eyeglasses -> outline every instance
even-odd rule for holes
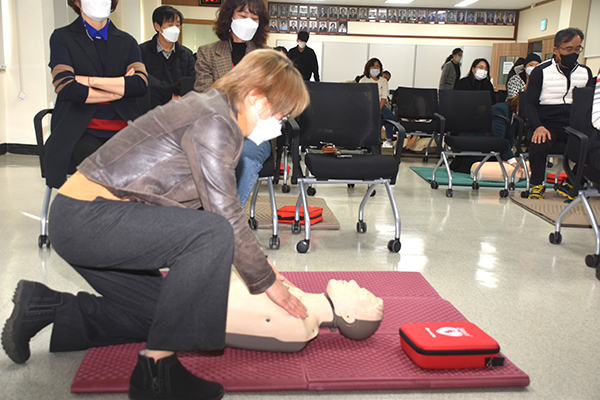
[[[561,49],[569,53],[575,53],[579,54],[583,51],[584,47],[580,46],[575,47],[569,46],[567,47],[558,47]]]

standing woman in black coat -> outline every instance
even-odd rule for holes
[[[50,39],[50,67],[57,97],[51,124],[51,134],[46,144],[45,159],[47,186],[59,188],[66,179],[67,173],[97,149],[132,120],[142,114],[136,98],[145,94],[147,86],[147,75],[136,39],[119,29],[107,18],[116,8],[119,0],[68,0],[68,5],[80,16],[69,25],[55,30]]]
[[[488,61],[482,57],[473,61],[469,74],[458,82],[456,89],[457,90],[489,91],[491,96],[491,103],[492,105],[496,103],[496,98],[493,86],[489,78],[490,67]]]

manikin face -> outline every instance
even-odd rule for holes
[[[383,300],[377,297],[366,289],[362,288],[354,281],[329,280],[326,290],[334,305],[336,314],[350,324],[356,320],[371,321],[378,321],[382,319],[383,313]]]

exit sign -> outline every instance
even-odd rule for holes
[[[540,25],[540,29],[541,31],[545,31],[547,28],[547,19],[542,19]]]

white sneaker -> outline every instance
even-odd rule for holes
[[[393,148],[393,145],[391,139],[387,139],[382,145],[382,148]]]

